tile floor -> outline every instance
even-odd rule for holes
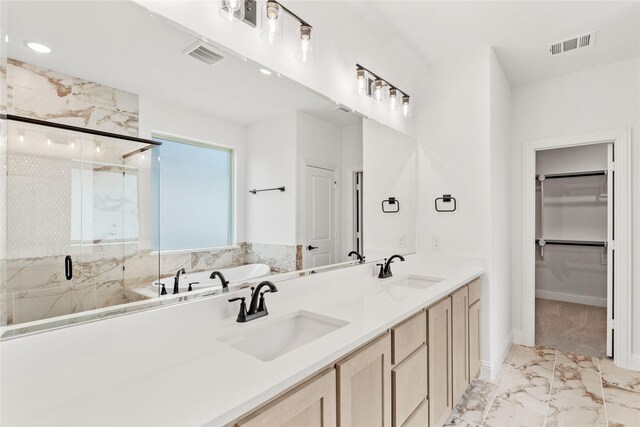
[[[474,380],[455,408],[446,425],[451,426],[497,426],[501,427],[554,426],[586,427],[591,426],[640,427],[640,372],[630,371],[618,368],[609,360],[539,346],[529,347],[513,345],[497,378],[491,381]]]

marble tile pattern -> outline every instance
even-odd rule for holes
[[[150,250],[140,248],[138,242],[128,242],[116,244],[96,242],[82,247],[82,253],[73,253],[74,267],[74,279],[68,282],[64,275],[64,256],[51,256],[11,259],[3,260],[3,276],[0,282],[0,325],[9,325],[122,304],[139,300],[139,296],[128,289],[151,283],[159,277],[171,277],[180,268],[193,272],[225,268],[258,262],[270,264],[273,272],[289,272],[298,269],[295,256],[297,246],[287,245],[241,243],[235,247],[189,252],[163,253],[159,256]]]
[[[97,129],[116,133],[137,136],[139,123],[138,95],[30,64],[9,58],[7,62],[7,113],[44,120]]]
[[[640,372],[631,371],[616,367],[610,359],[579,354],[540,346],[530,347],[513,345],[499,374],[492,380],[474,379],[456,406],[445,425],[450,426],[558,426],[587,427],[591,426],[628,427],[640,426]]]

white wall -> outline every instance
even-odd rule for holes
[[[637,196],[640,168],[640,154],[638,134],[640,127],[640,59],[635,58],[515,87],[512,95],[513,113],[511,162],[514,166],[511,172],[511,192],[515,196],[512,201],[511,215],[514,220],[512,227],[513,269],[512,273],[513,295],[514,331],[519,332],[522,326],[521,312],[522,284],[521,248],[522,218],[520,193],[521,187],[521,149],[523,141],[533,139],[617,128],[632,128],[633,160],[633,193]],[[633,199],[633,270],[633,307],[640,307],[640,225],[640,196]],[[640,354],[640,312],[635,309],[633,321],[633,353]]]
[[[347,253],[354,249],[353,242],[353,222],[354,218],[353,201],[353,172],[357,170],[363,171],[363,126],[362,122],[358,124],[346,127],[342,129],[342,166],[341,183],[340,187],[341,191],[341,203],[343,207],[340,212],[341,218],[341,226],[339,234],[341,237],[338,252],[338,261],[348,261]]]
[[[416,250],[416,225],[417,205],[416,168],[416,140],[371,120],[365,120],[363,124],[363,148],[364,178],[363,201],[365,216],[363,221],[365,256],[371,259],[377,259],[397,253],[410,253]],[[396,214],[382,214],[381,202],[391,196],[395,197],[400,203],[400,211]],[[385,209],[395,209],[392,205]]]
[[[292,112],[258,123],[246,126],[246,144],[247,154],[245,164],[247,189],[259,189],[286,186],[286,192],[275,191],[246,195],[246,240],[251,242],[296,245],[296,204],[297,180],[296,163],[297,159],[296,136],[296,113]]]
[[[245,211],[245,196],[246,191],[245,177],[242,172],[245,168],[244,162],[245,150],[245,126],[220,120],[197,112],[187,110],[158,101],[144,95],[139,96],[139,137],[151,139],[153,135],[172,136],[194,141],[232,148],[234,152],[235,183],[238,196],[235,201],[236,223],[236,241],[245,241],[244,215]],[[151,213],[140,212],[140,218],[151,218]],[[146,236],[149,232],[142,223],[141,236]]]
[[[415,120],[388,113],[388,104],[375,103],[371,99],[358,96],[355,87],[355,63],[361,63],[392,82],[413,96],[417,92],[416,77],[422,70],[414,65],[420,62],[410,47],[395,43],[375,26],[368,25],[349,7],[348,2],[300,1],[288,1],[286,6],[313,25],[313,36],[315,40],[315,57],[312,62],[304,64],[295,60],[296,27],[291,19],[285,20],[285,33],[283,41],[279,44],[271,46],[261,40],[259,15],[257,27],[253,28],[243,23],[230,23],[219,17],[220,1],[169,1],[135,0],[155,14],[168,18],[201,36],[278,72],[338,102],[403,132],[415,135]],[[259,14],[264,3],[260,0],[257,4]]]
[[[498,372],[511,340],[509,208],[510,198],[508,183],[510,164],[509,130],[511,101],[510,84],[492,49],[486,48],[471,52],[452,61],[431,67],[425,75],[424,87],[419,96],[427,101],[422,107],[418,119],[418,145],[419,149],[418,178],[420,205],[418,227],[418,251],[434,255],[458,255],[484,258],[486,274],[482,277],[482,342],[483,374],[490,376]],[[457,211],[450,213],[437,213],[434,207],[434,198],[451,193],[457,200]],[[434,240],[439,241],[439,247],[435,248]]]
[[[488,166],[490,170],[490,199],[489,213],[490,219],[488,271],[488,278],[490,283],[489,316],[490,338],[490,368],[492,373],[498,369],[512,341],[512,316],[510,308],[511,296],[511,268],[510,213],[511,195],[509,191],[510,161],[511,85],[492,48],[490,54],[490,162]]]

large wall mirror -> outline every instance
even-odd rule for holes
[[[81,2],[6,2],[8,40],[3,78],[7,96],[6,140],[2,160],[7,171],[2,193],[3,214],[1,324],[5,331],[89,312],[104,315],[114,308],[123,311],[141,302],[175,300],[174,287],[181,296],[220,290],[220,277],[211,278],[213,271],[221,271],[233,290],[234,285],[273,277],[299,276],[299,271],[313,271],[358,264],[352,250],[375,262],[394,253],[407,254],[415,251],[415,143],[411,138],[367,119],[274,72],[187,32],[128,1]],[[97,135],[67,128],[52,128],[48,122],[113,133],[120,136]],[[31,121],[11,120],[14,115]]]

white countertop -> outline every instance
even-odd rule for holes
[[[228,295],[216,296],[176,305],[6,341],[0,343],[1,367],[1,421],[3,426],[22,425],[106,426],[127,425],[220,425],[230,422],[360,346],[410,315],[435,302],[482,273],[482,269],[395,262],[393,278],[381,280],[373,276],[373,266],[367,265],[278,283],[278,293],[267,296],[270,315],[244,324],[235,323],[238,304],[226,302]],[[349,322],[346,326],[268,362],[258,360],[215,338],[238,330],[266,324],[299,310],[305,310]],[[445,279],[426,289],[392,286],[409,275]]]

